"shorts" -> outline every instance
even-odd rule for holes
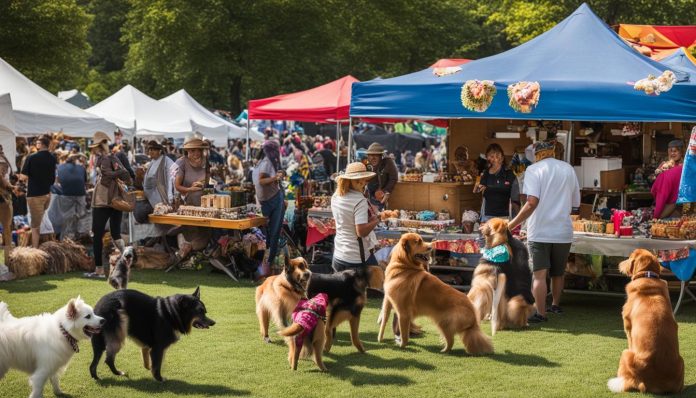
[[[358,263],[351,263],[343,261],[333,257],[332,262],[332,267],[335,272],[339,272],[350,269],[353,269],[365,266],[369,266],[378,265],[378,263],[374,255],[375,254],[371,254],[365,262],[365,265]]]
[[[43,217],[50,204],[50,193],[42,196],[27,197],[27,205],[29,212],[31,216],[31,221],[30,225],[32,229],[36,229],[40,228]]]
[[[532,271],[549,270],[549,276],[554,277],[563,276],[570,251],[571,243],[552,243],[534,242],[530,241],[528,244],[530,255],[532,262]]]

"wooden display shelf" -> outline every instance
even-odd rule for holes
[[[242,230],[265,225],[267,221],[265,217],[259,217],[234,220],[217,219],[177,215],[150,215],[149,218],[150,223],[159,224],[193,226],[226,229]]]

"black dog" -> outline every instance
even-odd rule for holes
[[[91,376],[98,380],[96,369],[103,352],[107,351],[106,363],[114,375],[125,375],[115,367],[115,357],[125,341],[126,336],[130,336],[142,349],[144,367],[151,371],[156,380],[163,381],[161,374],[162,361],[165,350],[179,339],[179,334],[189,334],[192,327],[205,330],[216,323],[206,316],[206,307],[200,299],[200,287],[191,295],[178,294],[166,297],[152,297],[134,290],[118,290],[110,293],[101,298],[94,308],[94,313],[106,319],[101,334],[95,336],[91,339],[94,354],[90,369]]]
[[[369,281],[369,273],[365,266],[331,274],[312,273],[307,290],[307,297],[313,297],[319,293],[326,293],[329,297],[329,308],[326,326],[326,334],[325,351],[329,352],[332,344],[334,331],[338,325],[347,320],[350,324],[351,339],[354,346],[361,352],[365,351],[364,347],[359,338],[359,326],[361,313],[366,302],[366,292]]]
[[[130,278],[130,269],[137,259],[135,249],[131,246],[127,246],[119,257],[114,266],[111,268],[108,280],[109,284],[115,289],[126,289]]]

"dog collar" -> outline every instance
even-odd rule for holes
[[[510,261],[510,254],[507,249],[506,245],[502,244],[491,248],[485,248],[481,249],[482,257],[486,260],[495,263],[502,263]]]
[[[632,280],[634,280],[642,278],[649,278],[660,279],[660,278],[659,274],[651,271],[646,271],[635,274],[632,278]]]
[[[63,324],[59,324],[59,327],[61,332],[66,339],[69,344],[74,352],[77,353],[79,352],[78,340],[76,339],[69,333],[67,331],[62,325]]]

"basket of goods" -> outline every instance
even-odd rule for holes
[[[479,214],[477,212],[470,210],[465,210],[462,215],[462,233],[469,234],[473,233],[474,226],[476,222],[477,222],[479,218]]]
[[[400,210],[383,210],[380,216],[382,221],[386,221],[390,219],[398,219],[400,214]]]
[[[437,216],[437,219],[441,221],[449,220],[451,219],[449,211],[443,209],[443,210],[440,211]]]
[[[421,172],[416,169],[412,169],[412,170],[405,171],[407,172],[403,175],[403,181],[406,182],[422,182],[423,176]]]
[[[416,218],[417,212],[414,211],[402,210],[400,212],[399,218],[402,220],[415,220]]]
[[[491,104],[493,99],[497,92],[494,82],[490,80],[468,80],[463,84],[461,91],[461,102],[464,108],[476,112],[485,112]]]
[[[165,215],[169,213],[174,212],[173,211],[172,207],[166,204],[162,203],[157,203],[159,204],[156,204],[153,210],[153,215]]]
[[[509,99],[509,106],[517,112],[524,113],[531,113],[534,108],[538,105],[540,97],[540,84],[537,82],[530,82],[522,81],[508,86],[507,92]]]
[[[193,206],[181,205],[177,211],[177,215],[188,216],[206,218],[219,218],[221,211],[221,209],[212,208],[208,207],[197,206]]]
[[[669,70],[665,70],[660,76],[656,77],[653,75],[647,75],[649,76],[634,83],[634,90],[642,91],[646,94],[652,96],[658,96],[660,93],[669,91],[677,80],[675,74]]]
[[[574,220],[576,221],[572,221],[573,231],[578,232],[585,232],[585,220]]]

